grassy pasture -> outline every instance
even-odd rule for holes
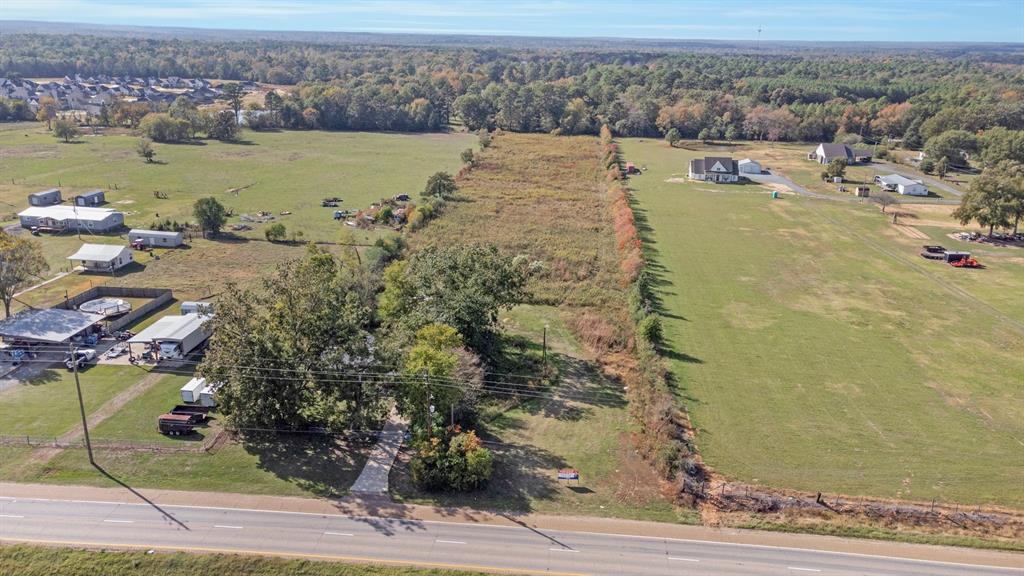
[[[340,224],[332,218],[333,209],[319,207],[322,197],[342,197],[341,209],[366,209],[371,202],[402,193],[417,195],[429,175],[438,170],[456,171],[460,165],[459,152],[473,144],[475,136],[464,134],[415,134],[345,133],[317,131],[243,132],[241,143],[229,144],[208,140],[193,144],[155,144],[157,163],[147,164],[135,154],[136,137],[117,131],[102,135],[84,134],[73,145],[59,142],[38,123],[0,125],[0,211],[8,217],[27,206],[26,194],[59,185],[66,199],[81,192],[99,188],[107,191],[107,206],[124,211],[129,227],[146,227],[158,217],[190,221],[192,203],[200,197],[214,196],[236,213],[230,223],[238,223],[237,215],[266,210],[292,230],[301,230],[305,240],[336,241]],[[261,225],[239,235],[262,239]],[[154,191],[165,192],[169,198],[156,199]],[[285,210],[293,212],[285,217],[278,214]]]
[[[408,238],[413,249],[430,243],[473,242],[493,244],[506,251],[544,262],[545,272],[530,280],[535,302],[502,314],[501,321],[510,334],[527,342],[527,352],[539,356],[546,324],[549,357],[560,375],[543,394],[553,396],[511,405],[497,401],[481,414],[481,437],[490,442],[496,454],[496,471],[488,490],[466,495],[435,495],[418,493],[410,484],[403,465],[391,474],[394,495],[408,501],[557,514],[586,514],[669,521],[692,521],[693,517],[681,517],[660,494],[658,480],[649,467],[633,452],[629,438],[630,427],[622,381],[604,373],[589,344],[608,344],[628,322],[611,220],[599,164],[600,148],[594,137],[558,137],[504,133],[483,153],[471,173],[460,182],[459,199],[448,204],[442,216]],[[578,468],[582,474],[580,487],[555,480],[558,468]],[[578,333],[593,340],[584,343]]]
[[[815,491],[1023,506],[1021,448],[1024,436],[1024,334],[1014,322],[1024,322],[1019,296],[1024,280],[1019,254],[1009,249],[979,249],[991,269],[970,271],[925,261],[916,255],[927,241],[903,236],[870,204],[819,201],[786,195],[774,201],[761,186],[668,182],[685,174],[688,159],[706,152],[669,148],[662,142],[628,139],[621,141],[626,158],[649,169],[630,181],[647,253],[656,275],[678,394],[698,427],[697,442],[706,461],[725,475],[750,482]],[[952,245],[941,217],[933,221],[920,217],[929,239]]]

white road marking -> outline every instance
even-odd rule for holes
[[[212,527],[216,528],[229,529],[243,529],[243,527],[241,526],[225,525],[215,525]]]
[[[578,553],[579,551],[580,550],[576,550],[567,548],[549,548],[550,551],[563,552],[567,552]]]
[[[351,533],[347,533],[333,532],[328,531],[323,533],[326,535],[343,536],[353,536],[355,535]]]
[[[673,561],[699,562],[701,560],[692,558],[672,557],[668,557],[668,560]]]
[[[111,523],[132,523],[135,521],[127,520],[118,520],[106,519],[102,521],[104,522]]]
[[[438,539],[434,541],[438,543],[455,544],[466,544],[466,542],[460,541],[444,540]]]
[[[24,518],[24,516],[20,515],[0,514],[0,518]]]
[[[796,571],[817,572],[821,572],[821,570],[819,569],[808,568],[796,567],[787,567],[788,569]]]

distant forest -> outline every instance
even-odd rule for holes
[[[944,132],[961,129],[975,135],[990,128],[1024,129],[1024,68],[1005,52],[966,51],[953,56],[930,52],[844,54],[836,51],[692,51],[631,48],[611,43],[609,49],[537,47],[367,45],[263,40],[220,41],[6,33],[0,36],[0,77],[61,77],[68,75],[176,76],[255,81],[296,86],[271,115],[286,129],[434,131],[442,129],[454,118],[470,129],[495,128],[519,132],[594,133],[606,122],[618,135],[661,136],[674,131],[680,138],[830,141],[869,141],[902,138],[911,149]]]

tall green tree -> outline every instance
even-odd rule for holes
[[[80,134],[80,130],[75,122],[71,120],[61,118],[63,119],[57,119],[53,124],[53,132],[55,137],[62,139],[67,143]]]
[[[969,191],[962,197],[960,206],[951,215],[963,225],[967,225],[972,221],[987,229],[990,237],[996,227],[1009,227],[1012,220],[1012,213],[1009,200],[1013,195],[1013,189],[1020,184],[1018,179],[1015,185],[1012,173],[1017,170],[1008,162],[985,170],[971,182]]]
[[[29,282],[43,279],[39,276],[49,268],[39,243],[31,239],[13,235],[0,230],[0,297],[4,305],[5,317],[10,317],[11,304],[17,290],[26,286]]]
[[[458,187],[453,177],[449,173],[441,171],[436,173],[429,177],[424,190],[422,193],[425,197],[441,199],[449,199],[457,192]]]
[[[238,83],[231,82],[224,84],[221,88],[223,99],[227,101],[234,113],[237,120],[239,113],[242,108],[242,100],[244,96],[244,91],[242,86]]]
[[[301,428],[314,424],[340,429],[365,427],[381,416],[383,383],[376,372],[365,368],[378,363],[377,351],[369,332],[373,318],[370,305],[353,286],[352,270],[341,266],[333,256],[311,245],[304,258],[282,265],[256,289],[243,290],[233,285],[218,300],[217,315],[210,321],[213,335],[198,372],[212,381],[223,383],[218,400],[231,425],[242,428]]]
[[[216,236],[227,222],[227,211],[223,205],[215,198],[211,197],[201,198],[194,203],[193,208],[193,213],[203,232],[204,236]]]
[[[493,246],[459,244],[445,247],[431,246],[416,252],[406,260],[393,263],[384,271],[385,288],[380,298],[380,314],[393,327],[411,334],[423,326],[435,323],[445,324],[458,330],[470,348],[486,356],[496,353],[498,313],[526,300],[529,294],[525,288],[530,271],[524,259],[503,255]]]
[[[967,166],[966,156],[977,149],[977,138],[972,134],[963,130],[950,130],[941,133],[928,140],[924,150],[927,156],[938,162],[942,158],[946,158],[951,166]]]
[[[208,121],[207,134],[209,137],[217,140],[229,142],[237,139],[239,131],[239,127],[235,115],[230,112],[225,110],[221,110],[210,117]]]

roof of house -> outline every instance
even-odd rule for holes
[[[877,181],[889,186],[897,186],[899,185],[906,186],[918,184],[922,184],[921,180],[913,180],[897,173],[884,176],[879,176]]]
[[[756,161],[749,158],[745,158],[745,159],[740,160],[739,159],[738,164],[744,164],[753,163],[758,164],[760,163]]]
[[[872,151],[864,149],[851,149],[848,145],[835,143],[822,143],[818,145],[822,150],[822,155],[827,159],[844,158],[848,160],[852,160],[856,158],[872,157]]]
[[[131,229],[129,232],[129,236],[134,235],[143,235],[153,237],[159,237],[175,239],[179,237],[183,234],[182,232],[150,230],[144,229]]]
[[[32,206],[19,213],[19,217],[33,217],[42,218],[46,217],[58,220],[102,221],[111,215],[118,212],[110,208],[88,207],[81,207],[69,205],[54,205],[52,206]]]
[[[59,343],[67,340],[104,319],[102,315],[88,313],[72,310],[52,308],[42,309],[24,310],[5,320],[0,323],[0,337]]]
[[[98,196],[103,196],[105,191],[97,189],[97,190],[90,191],[77,196],[88,198]]]
[[[165,316],[137,334],[129,340],[129,343],[146,343],[159,340],[181,340],[201,328],[203,323],[209,319],[210,315],[198,314],[187,314],[183,315],[173,315]]]
[[[717,164],[720,164],[729,171],[717,173],[728,173],[738,175],[738,163],[729,157],[706,157],[704,158],[696,158],[690,161],[690,171],[695,174],[704,174]]]
[[[30,197],[43,196],[49,195],[55,193],[59,193],[61,189],[55,188],[50,190],[41,191],[29,194]]]
[[[122,245],[104,244],[92,244],[86,243],[74,254],[68,257],[69,260],[82,260],[89,261],[110,262],[117,258],[127,249],[130,253],[130,248]]]

